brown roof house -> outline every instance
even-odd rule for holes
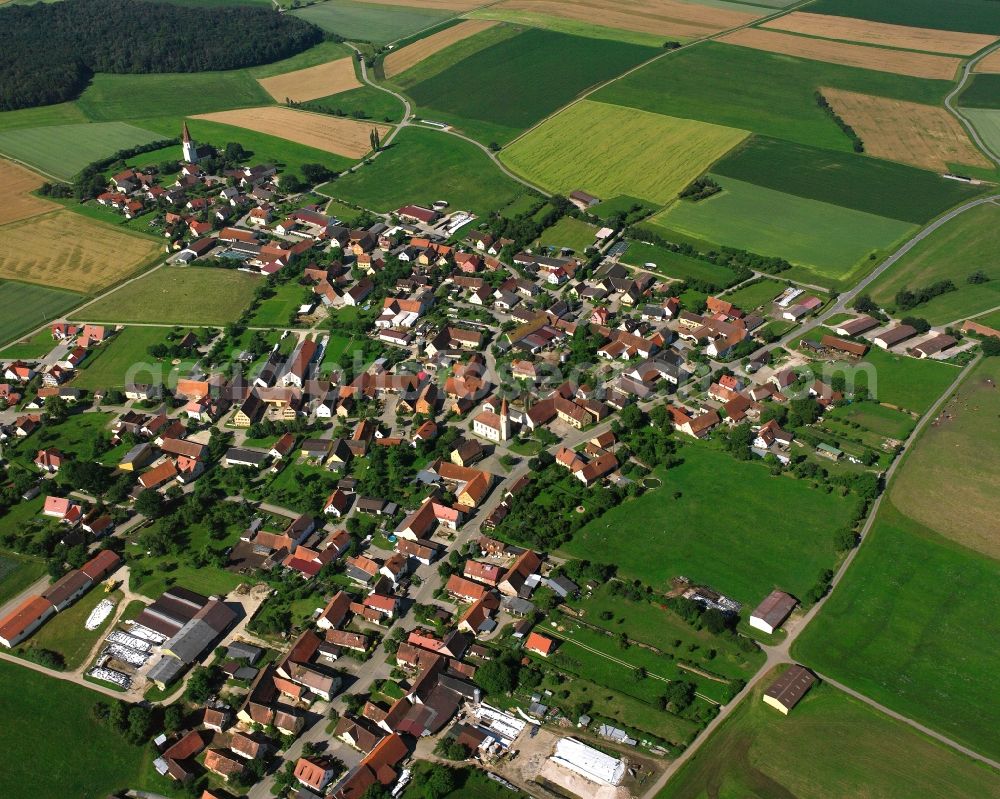
[[[761,630],[769,634],[773,634],[789,616],[797,603],[796,599],[788,594],[779,590],[774,590],[759,604],[750,617],[749,624],[753,628]]]

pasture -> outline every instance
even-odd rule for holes
[[[872,253],[889,249],[913,231],[915,227],[907,223],[792,195],[722,176],[714,176],[723,188],[722,192],[698,203],[678,202],[653,217],[653,224],[725,246],[737,247],[763,255],[780,256],[813,272],[818,280],[828,283],[844,281],[854,275],[859,264]],[[776,218],[781,220],[781,226],[773,225]]]
[[[713,172],[791,194],[908,222],[924,224],[950,208],[983,193],[983,188],[945,179],[936,174],[906,165],[759,136],[755,136],[713,166]]]
[[[795,643],[792,656],[885,705],[991,757],[1000,757],[1000,741],[995,734],[1000,718],[1000,693],[983,689],[992,679],[1000,653],[1000,636],[991,633],[996,630],[996,608],[1000,600],[1000,564],[939,535],[905,516],[890,500],[883,500],[875,525],[846,576],[815,619]]]
[[[448,69],[409,87],[408,93],[423,113],[431,118],[453,123],[484,143],[509,141],[517,133],[557,110],[587,88],[618,75],[655,54],[654,49],[616,41],[591,39],[542,30],[531,29],[472,54]],[[518,98],[513,102],[497,101],[501,97]]]
[[[894,310],[896,293],[904,289],[916,289],[930,285],[940,280],[951,279],[958,290],[940,295],[912,309],[912,314],[925,318],[933,324],[945,324],[961,320],[1000,305],[1000,266],[994,256],[1000,246],[1000,208],[992,204],[986,204],[966,211],[935,231],[909,251],[901,260],[877,279],[869,288],[868,293],[883,307]],[[980,270],[988,276],[988,282],[970,285],[967,277]]]
[[[132,282],[83,309],[76,318],[94,322],[146,322],[166,324],[201,324],[224,325],[236,320],[248,305],[259,281],[255,276],[234,270],[198,267],[162,267],[138,280]]]
[[[497,170],[486,155],[473,144],[435,130],[407,127],[397,136],[390,147],[362,169],[322,186],[322,193],[384,214],[409,202],[428,204],[440,199],[449,201],[452,209],[467,209],[481,215],[508,203],[525,192],[525,188]]]
[[[956,57],[878,48],[828,40],[810,38],[759,28],[744,28],[721,36],[718,40],[733,45],[757,49],[773,53],[818,61],[927,79],[950,80],[954,78],[962,60]]]
[[[810,12],[869,20],[877,22],[963,32],[1000,35],[1000,10],[992,0],[950,0],[944,4],[936,0],[894,0],[890,2],[872,2],[868,0],[818,0],[809,6]]]
[[[683,575],[752,607],[776,586],[801,597],[815,582],[818,572],[835,564],[834,533],[848,526],[855,500],[825,493],[787,476],[774,477],[762,463],[737,461],[727,454],[700,443],[686,443],[678,452],[684,463],[672,469],[656,473],[664,484],[635,499],[629,500],[588,524],[563,549],[567,555],[599,561],[613,551],[622,578],[641,580],[659,590],[665,589],[672,578]],[[740,509],[726,516],[726,524],[719,524],[720,509]]]
[[[996,795],[991,771],[826,684],[816,685],[787,718],[762,702],[763,690],[779,675],[776,669],[743,700],[731,716],[676,774],[656,799],[699,799],[713,797],[796,797],[800,799],[826,799],[831,796],[863,796],[867,799],[905,799],[916,796],[945,796],[966,799]],[[829,746],[834,739],[842,745]]]
[[[283,107],[266,106],[199,115],[194,118],[249,129],[262,134],[281,137],[302,145],[349,158],[359,158],[372,150],[369,137],[372,130],[376,127],[384,138],[391,128],[384,125],[375,125],[354,120],[301,111]]]
[[[119,150],[160,139],[160,135],[123,122],[101,122],[103,123],[57,125],[35,128],[22,128],[0,131],[0,153],[30,166],[45,174],[61,180],[69,180],[91,162],[111,155]]]
[[[824,89],[824,96],[841,119],[853,128],[864,143],[865,153],[871,156],[905,163],[924,169],[942,173],[954,170],[961,172],[961,165],[990,169],[994,166],[974,145],[960,122],[944,108],[832,89]]]
[[[8,281],[1,281],[0,286],[0,306],[3,310],[0,320],[0,344],[8,342],[60,315],[71,308],[79,304],[82,298],[73,292],[51,288],[47,286]],[[0,230],[0,242],[4,239]]]
[[[165,117],[172,119],[173,136],[180,136],[180,118],[189,115],[262,104],[271,100],[246,69],[228,71],[175,74],[115,74],[97,73],[77,102],[88,118],[97,122]]]
[[[735,273],[727,267],[672,251],[654,244],[649,244],[639,241],[630,241],[627,250],[621,259],[623,263],[655,271],[665,276],[681,280],[693,279],[707,282],[722,288],[731,285],[735,279]]]
[[[5,729],[18,729],[19,735],[10,737],[0,756],[0,794],[7,796],[33,795],[41,799],[59,799],[68,795],[85,799],[101,799],[127,785],[173,796],[179,795],[168,778],[157,775],[151,764],[156,754],[152,747],[129,745],[118,732],[94,719],[91,709],[98,696],[87,688],[41,674],[8,662],[0,662],[0,680],[5,686],[16,685],[18,690],[5,692],[5,700],[0,707],[0,724]],[[39,757],[46,763],[44,781],[38,778]]]
[[[896,507],[904,508],[910,518],[973,550],[1000,561],[1000,538],[997,534],[996,521],[1000,516],[1000,448],[995,445],[1000,439],[1000,368],[994,358],[982,361],[945,405],[935,423],[926,428],[891,487],[890,496]]]
[[[501,153],[501,160],[509,167],[550,191],[566,194],[576,189],[582,189],[600,198],[608,198],[627,193],[656,204],[665,204],[674,200],[679,192],[713,163],[746,137],[745,131],[585,100],[567,108],[528,133]]]
[[[539,239],[539,245],[553,247],[557,249],[568,248],[582,255],[587,248],[595,245],[595,236],[598,230],[596,226],[569,216],[565,216],[558,220],[555,225],[543,231]]]
[[[0,159],[0,183],[6,191],[3,203],[0,207],[0,225],[28,218],[58,208],[56,204],[32,194],[44,181],[42,177],[14,162]]]
[[[714,42],[705,42],[659,59],[597,91],[590,99],[713,123],[834,150],[851,151],[851,141],[816,103],[815,92],[825,86],[939,106],[952,85],[947,81],[935,81],[776,54]]]
[[[405,6],[397,4],[383,4],[351,0],[325,0],[314,5],[294,10],[295,15],[327,31],[335,33],[349,40],[371,42],[377,44],[384,44],[408,36],[454,15],[451,10],[442,8]]]
[[[294,102],[304,102],[357,88],[362,85],[355,73],[354,58],[348,56],[322,64],[270,77],[257,79],[260,85],[275,101],[281,103],[287,100]]]
[[[449,49],[461,41],[498,24],[494,21],[486,20],[467,20],[416,41],[390,53],[382,62],[385,78],[392,78],[404,72],[429,57],[441,51]]]
[[[122,231],[65,210],[64,209],[0,227],[0,277],[85,293],[91,293],[120,281],[154,258],[160,247],[155,241]]]
[[[764,23],[759,27],[801,34],[807,36],[838,40],[896,49],[969,56],[997,41],[997,36],[890,24],[846,17],[833,18],[828,15],[812,13],[805,11],[794,12]]]

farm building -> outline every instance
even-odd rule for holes
[[[879,323],[875,318],[867,315],[863,315],[838,325],[834,331],[839,335],[853,337],[864,333],[877,327]]]
[[[779,590],[774,590],[755,609],[750,617],[749,623],[751,627],[761,630],[769,634],[773,634],[789,616],[797,603],[795,598],[786,593]]]
[[[916,329],[908,325],[898,325],[879,334],[873,339],[874,343],[881,348],[887,350],[896,345],[916,335]]]
[[[957,339],[947,334],[937,334],[910,348],[909,353],[914,356],[922,359],[934,356],[952,347],[957,343]]]
[[[615,758],[572,738],[564,738],[557,742],[551,761],[576,773],[595,783],[614,786],[620,784],[625,775],[625,765],[621,759]]]
[[[794,664],[764,691],[763,701],[786,715],[794,708],[816,682],[816,677],[808,670],[800,665]]]

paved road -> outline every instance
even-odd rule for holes
[[[4,618],[22,602],[29,597],[39,595],[48,588],[52,581],[50,576],[46,575],[37,580],[18,594],[10,599],[0,607],[0,618]]]
[[[991,160],[1000,166],[1000,158],[980,136],[972,123],[962,114],[960,109],[953,104],[953,100],[962,92],[976,63],[999,48],[1000,44],[997,44],[985,51],[979,56],[965,63],[960,80],[953,90],[944,98],[944,106],[957,118],[970,135],[977,145]]]

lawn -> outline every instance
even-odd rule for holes
[[[303,303],[307,294],[311,293],[307,288],[294,281],[290,281],[276,287],[274,296],[263,301],[248,322],[249,327],[287,327],[292,317]]]
[[[561,107],[588,88],[612,78],[656,54],[656,49],[620,42],[580,37],[544,30],[530,29],[469,56],[443,72],[409,87],[408,93],[418,106],[418,112],[456,125],[484,143],[495,141],[503,143]],[[506,102],[497,98],[517,98]]]
[[[723,125],[814,146],[851,152],[852,142],[817,104],[813,93],[826,86],[939,106],[952,85],[946,81],[927,80],[797,58],[708,41],[664,57],[599,90],[591,99]]]
[[[151,746],[139,747],[126,743],[120,734],[94,719],[91,711],[98,695],[86,688],[53,678],[7,662],[0,662],[0,683],[17,690],[6,690],[0,708],[0,728],[17,731],[18,735],[8,735],[0,756],[0,794],[11,797],[32,796],[41,799],[63,799],[69,796],[85,799],[99,799],[127,788],[141,788],[170,796],[182,794],[169,779],[157,775],[152,767],[155,751]],[[44,779],[39,778],[39,765],[44,762]]]
[[[166,343],[167,329],[158,327],[126,327],[113,338],[94,350],[83,363],[72,383],[74,387],[90,390],[117,388],[123,388],[127,382],[141,382],[165,385],[171,366],[166,362],[158,362],[148,354],[148,347],[155,344]]]
[[[653,217],[652,224],[721,245],[744,249],[763,255],[781,257],[814,273],[814,280],[828,284],[846,282],[857,276],[859,268],[865,266],[870,253],[888,250],[912,233],[916,227],[908,223],[800,197],[726,177],[714,176],[724,191],[699,202],[679,201]]]
[[[6,281],[0,283],[0,308],[4,308],[0,319],[0,342],[8,342],[60,315],[81,302],[81,296],[72,292],[33,284]],[[4,352],[5,357],[30,357]],[[49,337],[49,347],[45,352],[51,349],[51,337]]]
[[[683,280],[692,279],[709,282],[721,288],[731,285],[736,281],[736,274],[727,267],[672,251],[657,245],[634,241],[629,241],[627,250],[621,259],[625,264],[651,269],[670,277]]]
[[[567,555],[606,562],[611,551],[623,578],[638,578],[662,591],[671,579],[682,575],[709,586],[753,608],[775,586],[801,597],[814,583],[819,572],[835,563],[834,533],[848,526],[855,500],[827,494],[788,477],[772,477],[763,464],[740,461],[697,442],[681,448],[682,465],[658,474],[664,485],[619,506],[584,527],[564,549]]]
[[[725,295],[725,299],[745,311],[750,311],[760,308],[770,308],[773,300],[784,291],[786,285],[776,280],[766,279],[738,289]]]
[[[987,358],[980,363],[942,410],[945,415],[937,424],[926,428],[891,487],[891,499],[897,507],[904,508],[910,518],[972,549],[1000,560],[1000,539],[997,535],[997,520],[1000,516],[1000,434],[1000,367],[995,359]]]
[[[864,796],[868,799],[907,799],[918,796],[945,796],[972,799],[996,795],[995,777],[989,770],[826,684],[816,685],[787,718],[762,702],[763,686],[757,687],[658,795],[656,799],[736,799],[786,797],[801,799],[826,799],[830,797]]]
[[[259,280],[254,276],[243,272],[218,268],[186,267],[163,267],[125,286],[81,311],[79,318],[95,322],[142,322],[172,324],[209,324],[222,325],[235,321],[249,304]]]
[[[903,515],[890,501],[884,501],[875,524],[845,579],[793,647],[793,656],[887,706],[993,758],[1000,756],[1000,741],[995,733],[1000,720],[1000,694],[990,689],[1000,652],[1000,637],[997,633],[996,609],[1000,600],[1000,564],[953,542]]]
[[[869,292],[874,300],[891,312],[895,311],[895,295],[903,289],[916,290],[945,279],[953,280],[957,290],[940,295],[905,312],[926,319],[933,324],[945,324],[962,320],[1000,305],[1000,266],[995,257],[1000,241],[1000,208],[989,203],[965,212],[947,223],[915,246],[895,265],[871,285]],[[970,284],[967,279],[970,275],[980,270],[988,276],[988,283]]]
[[[46,574],[46,567],[43,561],[16,554],[4,552],[0,554],[0,605],[4,604],[25,590]]]
[[[25,163],[48,175],[64,180],[69,180],[84,167],[96,160],[112,155],[116,151],[163,138],[160,134],[122,122],[103,122],[87,124],[69,124],[32,128],[19,128],[0,132],[0,153]],[[172,135],[178,135],[176,130]]]
[[[818,0],[809,6],[808,12],[853,17],[886,23],[976,33],[1000,34],[1000,9],[990,0],[951,0],[944,4],[936,0],[893,0],[889,2],[873,2],[869,0]]]
[[[983,193],[983,188],[943,178],[934,173],[906,165],[851,153],[843,153],[761,136],[755,136],[713,166],[713,172],[787,193],[908,222],[924,224],[950,208]]]
[[[598,228],[594,225],[569,216],[564,216],[558,220],[556,224],[542,232],[539,239],[539,245],[553,247],[557,249],[568,248],[581,256],[587,248],[595,246],[595,238]]]
[[[501,160],[512,169],[551,191],[567,194],[576,189],[582,189],[600,198],[608,198],[627,193],[658,205],[671,202],[681,190],[745,137],[745,131],[652,113],[643,112],[621,106],[584,100],[569,107],[533,130],[501,153]]]
[[[380,212],[387,212],[409,203],[428,205],[439,199],[447,200],[452,210],[465,209],[481,215],[507,204],[525,191],[524,187],[501,173],[475,145],[439,131],[411,127],[403,130],[389,148],[367,165],[324,186],[321,193]]]
[[[0,357],[18,359],[36,359],[44,357],[56,344],[52,337],[50,329],[47,327],[40,330],[29,337],[20,340],[0,350]]]
[[[66,670],[74,670],[85,664],[88,655],[107,630],[114,617],[114,610],[96,630],[86,630],[85,623],[91,612],[101,600],[108,598],[116,603],[116,609],[122,598],[121,592],[115,592],[109,595],[99,586],[95,586],[80,599],[68,608],[61,611],[51,618],[20,647],[27,650],[34,648],[45,649],[60,653],[64,658]]]
[[[349,0],[325,0],[314,5],[295,10],[294,14],[321,28],[350,40],[372,42],[376,44],[383,44],[408,36],[454,15],[452,11],[415,8],[399,5],[383,5],[367,2],[353,2]]]

